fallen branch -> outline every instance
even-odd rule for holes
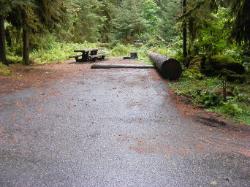
[[[143,65],[137,64],[95,64],[90,67],[93,69],[113,69],[117,68],[115,69],[123,68],[138,69],[150,69],[155,67],[152,65],[147,65],[141,64]]]

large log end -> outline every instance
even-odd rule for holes
[[[178,80],[180,77],[182,73],[182,68],[180,62],[172,58],[169,58],[165,56],[155,53],[149,53],[149,56],[151,60],[154,64],[158,70],[161,75],[165,78],[171,80]]]
[[[164,62],[160,70],[163,77],[170,80],[178,80],[181,76],[182,73],[182,69],[181,65],[177,60],[173,59],[169,59],[168,61]]]

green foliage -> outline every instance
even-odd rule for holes
[[[209,91],[201,91],[203,92],[199,92],[195,97],[197,98],[195,98],[195,102],[196,102],[207,108],[212,107],[214,107],[220,105],[222,101],[222,97],[219,95],[213,92]]]
[[[227,102],[223,102],[222,91],[222,87],[221,80],[215,77],[213,78],[208,78],[203,76],[200,79],[200,73],[195,69],[190,68],[184,72],[182,77],[179,82],[174,83],[170,83],[170,87],[174,90],[177,95],[181,95],[186,97],[191,102],[195,105],[201,106],[206,108],[211,111],[219,113],[226,116],[245,123],[250,125],[250,84],[248,83],[244,84],[228,83],[228,87],[227,91],[228,93]]]
[[[159,16],[160,17],[159,24],[159,36],[160,36],[168,43],[173,43],[173,40],[178,36],[178,32],[176,26],[175,27],[176,22],[176,18],[180,10],[180,3],[182,3],[178,0],[169,0],[165,1],[159,1],[158,6],[160,7]]]
[[[97,44],[89,43],[86,42],[81,44],[73,43],[64,43],[53,41],[51,41],[49,49],[48,47],[43,49],[41,48],[37,50],[35,50],[31,53],[31,57],[34,62],[40,64],[58,62],[63,62],[64,60],[69,59],[69,56],[74,55],[74,50],[77,49],[92,48],[96,48],[97,46]]]
[[[8,68],[9,67],[0,62],[0,75],[5,76],[10,76],[11,74],[11,70]]]
[[[149,45],[150,50],[155,52],[169,57],[174,58],[181,62],[183,62],[182,52],[181,50],[182,42],[180,38],[178,37],[176,37],[172,39],[172,43],[167,44],[169,45],[163,44],[159,44]]]
[[[184,20],[188,23],[188,34],[189,40],[188,44],[189,52],[189,56],[194,56],[198,54],[204,54],[208,56],[219,54],[222,54],[233,57],[236,60],[241,60],[241,47],[237,46],[236,45],[235,41],[239,43],[243,43],[247,44],[249,32],[246,31],[249,29],[249,16],[247,16],[247,9],[250,5],[249,1],[242,0],[238,1],[234,0],[230,2],[228,1],[221,1],[207,0],[201,1],[198,0],[194,1],[188,1],[188,12],[179,19]],[[232,39],[232,30],[233,34],[235,40]],[[243,14],[245,16],[243,19]],[[178,29],[182,29],[181,27]]]
[[[131,52],[132,48],[132,46],[128,45],[126,46],[122,44],[120,44],[120,43],[116,45],[111,51],[111,55],[114,56],[126,56]]]
[[[110,55],[114,57],[121,57],[129,56],[131,52],[132,52],[136,51],[138,54],[139,60],[145,63],[150,64],[151,64],[151,62],[148,56],[148,51],[153,50],[148,47],[144,45],[139,47],[134,45],[126,45],[118,43],[116,46],[112,47],[112,49],[110,51]]]
[[[63,18],[66,12],[65,11],[65,5],[67,5],[67,2],[63,3],[59,0],[49,1],[51,0],[31,0],[33,1],[25,0],[11,0],[13,1],[2,0],[6,2],[5,3],[3,7],[8,9],[8,12],[6,14],[7,20],[14,26],[20,29],[25,27],[29,28],[30,31],[35,32],[39,32],[43,31],[47,27],[48,29],[53,28],[53,26],[63,20]]]
[[[221,81],[217,78],[212,78],[200,79],[199,77],[200,73],[196,73],[198,74],[196,75],[189,76],[193,73],[197,71],[192,71],[188,70],[184,72],[179,82],[174,83],[170,83],[171,88],[173,88],[178,95],[183,95],[193,99],[200,95],[203,93],[213,92],[219,89],[221,85]]]
[[[201,80],[205,77],[200,73],[200,71],[196,69],[189,69],[183,72],[183,77],[186,77],[187,79],[194,80]]]
[[[236,62],[242,62],[243,58],[242,53],[243,53],[243,49],[235,44],[235,43],[232,44],[228,46],[230,47],[226,46],[223,51],[223,55],[231,58]]]
[[[225,103],[219,108],[220,112],[224,113],[230,116],[235,116],[243,113],[243,111],[241,107],[236,103],[231,101]]]
[[[73,41],[77,43],[80,43],[86,41],[93,42],[97,42],[101,36],[99,31],[103,26],[104,21],[105,23],[106,17],[101,15],[100,15],[103,7],[101,3],[97,0],[75,0],[74,2],[73,0],[71,11],[73,11],[73,13],[70,17],[69,24],[69,30],[71,31],[66,33],[71,34],[71,41]]]
[[[153,51],[160,54],[170,57],[174,58],[175,57],[177,56],[177,51],[175,49],[171,48],[167,48],[163,46],[158,46],[160,47],[155,47],[151,50]]]
[[[217,63],[225,63],[229,64],[233,63],[237,63],[237,61],[235,61],[232,57],[223,55],[216,55],[211,57],[211,61]]]
[[[228,39],[229,39],[231,29],[230,24],[230,18],[231,20],[229,9],[224,8],[220,7],[216,13],[212,13],[204,20],[200,20],[200,25],[195,27],[198,27],[196,28],[191,28],[193,29],[189,32],[196,32],[191,35],[193,37],[192,39],[193,43],[191,47],[192,53],[197,54],[201,53],[211,55],[223,53],[226,49],[230,49],[232,44],[230,43]]]
[[[14,64],[18,63],[22,63],[22,57],[16,55],[12,53],[8,53],[10,54],[7,54],[7,61]]]
[[[132,43],[136,40],[149,41],[147,46],[139,49],[140,56],[148,62],[146,49],[158,45],[167,41],[172,41],[166,34],[167,29],[173,33],[175,17],[179,8],[176,4],[176,0],[169,0],[168,3],[164,1],[161,2],[153,0],[137,0],[139,1],[127,0],[120,1],[114,0],[66,0],[62,1],[58,0],[53,1],[47,0],[34,0],[30,1],[24,0],[13,0],[11,4],[9,0],[0,0],[6,11],[4,14],[8,23],[9,38],[8,47],[8,52],[11,56],[22,55],[22,28],[27,27],[30,32],[30,51],[34,53],[31,55],[37,57],[39,52],[52,51],[56,54],[47,53],[40,56],[48,57],[39,59],[53,59],[61,54],[56,50],[60,48],[52,42],[54,40],[61,41],[61,43],[83,43],[86,41],[95,43],[100,42]],[[164,24],[162,20],[168,21],[168,18],[172,20],[168,24]],[[54,51],[50,48],[56,47]],[[172,49],[171,53],[175,53]],[[117,56],[119,52],[115,52]],[[48,55],[53,56],[49,58]],[[132,50],[126,51],[127,53]]]
[[[153,35],[157,34],[158,24],[160,20],[158,14],[160,10],[160,6],[159,8],[157,4],[154,0],[144,0],[142,4],[142,16],[145,20],[144,21],[146,25],[146,30],[144,31],[144,35],[146,35],[146,39],[151,38],[153,37],[148,35]]]
[[[114,35],[112,32],[114,27],[113,22],[113,20],[118,12],[117,9],[118,4],[117,0],[103,0],[102,3],[101,11],[99,11],[99,15],[102,16],[103,19],[102,26],[99,30],[100,35],[100,39],[98,39],[102,42],[112,42],[113,38],[114,40]],[[99,2],[100,4],[100,1]]]
[[[121,40],[125,42],[132,42],[137,39],[148,40],[148,39],[153,37],[157,31],[159,19],[158,14],[159,8],[156,3],[152,0],[140,0],[136,1],[132,0],[125,0],[123,1],[122,1],[121,5],[118,9],[119,11],[113,21],[114,27],[115,38],[119,40]]]

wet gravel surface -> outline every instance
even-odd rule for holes
[[[13,93],[0,96],[0,186],[84,186],[88,187],[97,186],[132,186],[136,187],[145,186],[151,187],[170,186],[236,186],[250,186],[250,132],[241,131],[210,127],[182,116],[169,97],[167,84],[158,77],[154,70],[135,70],[91,70],[78,76],[62,79],[45,87],[37,88],[29,88]]]

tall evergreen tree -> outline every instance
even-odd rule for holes
[[[6,59],[6,54],[5,39],[5,35],[4,20],[4,16],[2,15],[0,15],[0,62],[4,62],[2,63],[7,64]]]
[[[235,18],[232,33],[233,38],[240,44],[245,43],[249,46],[248,47],[250,46],[250,11],[250,1],[248,0],[233,0],[232,3],[232,11],[235,16]]]
[[[176,31],[175,25],[177,16],[181,8],[179,0],[158,0],[156,2],[159,8],[159,24],[158,28],[160,36],[167,42],[171,42],[173,38],[174,38],[178,35]]]
[[[29,55],[30,46],[29,43],[30,33],[42,32],[45,28],[53,28],[54,24],[60,21],[65,13],[64,8],[65,6],[63,1],[57,0],[52,1],[48,0],[11,0],[13,1],[6,0],[11,6],[10,10],[7,14],[7,20],[15,27],[22,30],[23,35],[22,40],[23,38],[23,61],[26,65],[30,64]]]
[[[6,0],[0,0],[0,5],[1,9],[0,14],[0,61],[4,63],[5,64],[7,64],[6,57],[6,49],[5,40],[6,36],[5,31],[4,24],[6,17],[11,10],[11,5],[10,1]]]
[[[185,65],[188,66],[188,62],[187,55],[188,55],[187,50],[187,22],[185,17],[183,20],[182,26],[183,28],[182,34],[183,36],[183,56],[185,60]],[[185,15],[187,11],[187,0],[182,0],[182,3],[183,15]]]

